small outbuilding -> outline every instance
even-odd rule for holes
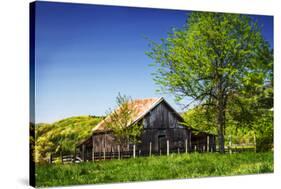
[[[140,137],[140,142],[134,147],[136,156],[145,156],[153,154],[167,154],[175,152],[177,153],[194,151],[203,152],[207,151],[212,152],[216,150],[216,136],[213,134],[196,130],[183,124],[184,120],[178,112],[170,105],[167,102],[163,97],[159,98],[150,98],[133,100],[132,102],[136,110],[136,115],[131,119],[133,120],[132,124],[137,123],[143,127]],[[125,157],[129,157],[133,156],[133,144],[126,144],[120,150],[120,146],[116,144],[112,131],[106,128],[106,124],[104,120],[93,128],[92,136],[77,145],[78,152],[83,160],[93,160],[117,158],[121,156]]]

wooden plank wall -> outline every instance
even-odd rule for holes
[[[144,153],[148,154],[150,150],[150,144],[151,146],[151,153],[159,153],[159,149],[160,137],[163,144],[163,140],[166,141],[168,140],[169,148],[171,152],[178,150],[185,151],[185,141],[189,142],[188,143],[188,151],[194,151],[196,147],[197,150],[206,151],[207,149],[207,133],[201,133],[200,135],[196,135],[188,128],[179,124],[182,120],[166,103],[162,102],[149,112],[140,122],[144,124],[144,129],[142,134],[140,137],[141,143],[136,145],[137,153]],[[91,153],[92,149],[93,149],[95,153],[99,153],[100,154],[106,152],[110,153],[118,151],[118,145],[114,142],[114,138],[112,134],[108,133],[102,133],[100,134],[94,134],[90,140],[92,140],[85,143],[87,145],[86,149],[87,153]],[[215,151],[215,139],[212,135],[209,138],[209,147],[210,151]],[[125,148],[121,149],[121,151],[131,151],[134,145],[124,144]],[[163,152],[165,153],[165,149]]]

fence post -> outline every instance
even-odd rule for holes
[[[105,147],[103,147],[103,158],[105,161],[106,155],[105,156],[106,151],[105,153]]]
[[[133,148],[133,157],[134,159],[136,155],[135,151],[136,153],[136,145],[134,143]]]
[[[187,154],[188,149],[187,144],[187,139],[185,139],[185,153]]]
[[[211,152],[216,152],[217,149],[216,144],[216,138],[213,134],[212,139],[212,145]]]
[[[152,146],[152,142],[150,142],[149,145],[149,155],[151,158]]]
[[[197,150],[197,146],[195,144],[194,149],[195,153]]]
[[[169,140],[167,140],[167,156],[169,156]]]
[[[255,154],[257,150],[256,145],[256,134],[254,132],[254,140],[255,152]]]
[[[230,134],[229,139],[229,153],[232,154],[232,139]]]
[[[49,159],[50,157],[49,162],[50,163],[52,164],[52,154],[51,152]]]
[[[216,152],[217,151],[217,147],[216,136],[213,136],[214,144],[213,149],[214,147],[213,151]]]
[[[189,150],[191,153],[192,149],[192,131],[190,129],[189,136]]]
[[[93,163],[95,160],[95,156],[94,143],[94,136],[92,136],[92,159]]]
[[[206,151],[209,152],[210,150],[209,145],[210,147],[210,140],[209,142],[210,138],[208,134],[207,137],[207,144]]]
[[[179,147],[177,149],[179,155],[180,152]]]
[[[92,161],[95,161],[95,154],[94,145],[92,148]]]
[[[83,144],[82,147],[82,159],[84,163],[85,161],[85,144]]]
[[[62,150],[60,153],[61,163],[63,163],[63,155]]]
[[[75,164],[76,158],[76,147],[75,145],[74,150],[73,161]]]
[[[118,160],[120,160],[120,145],[117,146],[118,150]]]
[[[210,135],[209,138],[209,152],[213,152],[214,140],[213,135]]]

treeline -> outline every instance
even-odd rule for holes
[[[248,115],[249,117],[242,119],[241,116],[238,120],[239,115],[239,111],[235,116],[228,111],[226,112],[227,120],[225,127],[225,146],[228,146],[230,141],[233,144],[256,144],[256,148],[257,152],[266,151],[272,150],[274,145],[273,142],[273,131],[274,133],[273,118],[274,113],[273,109],[268,107],[267,109],[262,109],[255,113],[255,115]],[[213,133],[217,133],[217,127],[215,114],[211,112],[208,112],[203,108],[199,106],[192,109],[182,114],[185,120],[185,124],[201,131],[205,131]],[[252,111],[258,111],[253,109],[252,109]]]

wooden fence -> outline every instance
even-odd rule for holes
[[[105,148],[103,151],[97,152],[88,151],[84,153],[79,152],[74,154],[51,154],[49,159],[49,163],[59,162],[64,163],[73,163],[83,161],[98,161],[102,160],[123,159],[132,158],[156,155],[165,155],[169,156],[172,153],[176,153],[181,154],[179,153],[197,152],[201,153],[206,152],[219,152],[218,147],[213,148],[207,144],[198,142],[189,146],[187,142],[185,142],[185,145],[180,147],[171,149],[168,140],[167,141],[166,148],[158,151],[152,151],[152,143],[149,144],[149,150],[146,151],[138,150],[134,144],[132,150],[126,151],[122,151],[119,146],[117,151],[106,152]],[[237,153],[249,151],[256,151],[255,144],[250,143],[248,144],[230,144],[225,146],[225,153]]]

